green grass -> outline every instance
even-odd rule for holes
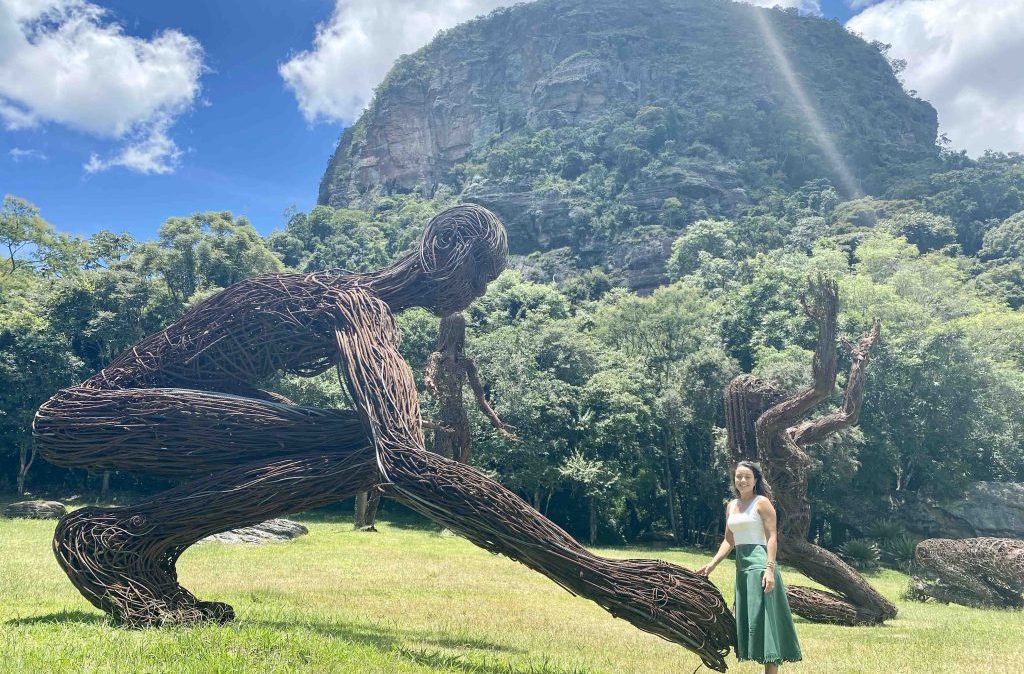
[[[692,672],[701,662],[686,650],[639,631],[585,600],[572,597],[547,579],[505,558],[489,555],[462,539],[427,530],[383,525],[378,535],[352,532],[348,524],[307,518],[310,535],[285,544],[258,547],[211,544],[191,548],[178,563],[182,582],[201,597],[233,604],[239,619],[227,626],[133,631],[114,627],[76,592],[54,562],[49,545],[54,523],[0,519],[0,672],[373,672],[388,673],[465,672],[485,674],[660,674]],[[899,606],[900,616],[883,627],[845,628],[796,621],[805,661],[784,666],[782,671],[837,674],[868,672],[939,674],[1018,671],[1024,661],[1024,613],[903,602],[906,575],[885,570],[869,580]],[[596,551],[611,557],[659,557],[694,569],[709,556],[681,550],[641,550],[617,548]],[[730,602],[733,593],[732,566],[727,560],[711,577]],[[730,672],[761,672],[756,663],[738,663],[730,656]],[[786,582],[798,582],[798,573],[782,568]]]

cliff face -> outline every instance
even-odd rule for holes
[[[628,231],[638,226],[664,228],[659,251],[692,213],[729,216],[769,180],[789,188],[818,177],[830,178],[840,191],[879,193],[907,167],[935,156],[936,114],[929,104],[906,95],[880,52],[833,22],[719,0],[648,0],[631,4],[610,0],[541,0],[496,12],[445,32],[420,51],[399,59],[356,124],[345,131],[320,185],[319,203],[335,206],[363,206],[376,195],[449,185],[465,199],[492,207],[509,225],[513,251],[522,253],[572,245],[585,261],[614,266],[615,246],[631,246]],[[673,223],[665,216],[666,200],[678,200],[684,214]],[[596,164],[615,176],[594,189]],[[832,157],[817,130],[823,128],[840,157]],[[538,165],[542,149],[556,147],[548,166]],[[575,152],[582,164],[567,168],[566,156]],[[610,233],[607,220],[629,221]],[[773,51],[766,29],[782,48]],[[658,279],[647,269],[644,283]],[[627,216],[608,212],[611,203]]]

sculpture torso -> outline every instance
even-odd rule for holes
[[[337,363],[337,348],[334,341],[334,330],[344,318],[338,307],[344,303],[343,295],[356,292],[371,293],[368,289],[359,287],[357,276],[344,277],[325,272],[309,274],[274,274],[258,276],[238,283],[201,302],[164,330],[149,336],[117,357],[101,372],[84,383],[86,387],[107,389],[134,388],[184,388],[228,392],[250,388],[279,371],[307,376],[321,373]]]

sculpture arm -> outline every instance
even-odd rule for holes
[[[818,296],[812,305],[802,298],[805,313],[818,323],[816,347],[812,362],[813,384],[807,388],[766,410],[755,422],[757,445],[760,451],[769,446],[771,436],[796,422],[813,407],[829,397],[835,385],[837,360],[835,345],[836,341],[838,306],[838,290],[835,280],[820,280],[815,287]]]
[[[340,354],[339,367],[351,395],[355,409],[373,445],[379,461],[383,452],[424,449],[421,414],[413,373],[398,351],[399,335],[398,328],[387,304],[368,293],[352,291],[340,295],[337,309],[338,313],[335,336]]]
[[[436,397],[438,396],[438,391],[436,379],[441,361],[443,360],[444,354],[439,351],[435,351],[430,354],[426,365],[424,377],[424,383],[425,387],[430,393]]]
[[[340,356],[339,367],[352,394],[356,411],[366,428],[376,452],[377,463],[390,494],[422,514],[459,533],[486,550],[507,555],[540,572],[573,593],[593,599],[612,614],[696,652],[707,666],[725,672],[724,657],[735,637],[735,623],[721,595],[709,581],[689,571],[658,560],[611,560],[594,556],[514,494],[473,468],[424,451],[418,399],[412,372],[397,350],[398,332],[388,306],[368,294],[351,293],[339,302],[335,333]]]
[[[880,325],[876,321],[870,331],[863,336],[857,346],[851,352],[852,363],[847,381],[843,404],[840,409],[814,420],[806,421],[790,429],[790,435],[798,447],[816,443],[843,428],[856,424],[864,399],[864,383],[871,350],[880,339]]]
[[[471,358],[465,358],[464,362],[469,383],[472,389],[479,408],[503,437],[514,441],[518,441],[518,437],[514,435],[512,427],[502,422],[496,413],[486,400],[475,363]]]

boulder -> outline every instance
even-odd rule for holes
[[[937,501],[921,498],[909,499],[901,510],[902,518],[912,532],[929,537],[956,538],[989,537],[1024,539],[1024,483],[1006,482],[977,482],[972,484],[961,498],[947,501]]]
[[[2,512],[3,517],[12,518],[43,519],[59,519],[65,515],[67,511],[63,503],[57,501],[31,500],[12,503],[5,507]]]
[[[210,542],[216,542],[234,544],[240,543],[253,544],[278,543],[283,542],[308,534],[308,529],[301,524],[287,519],[276,518],[252,526],[240,528],[208,536],[200,541],[201,543]]]

